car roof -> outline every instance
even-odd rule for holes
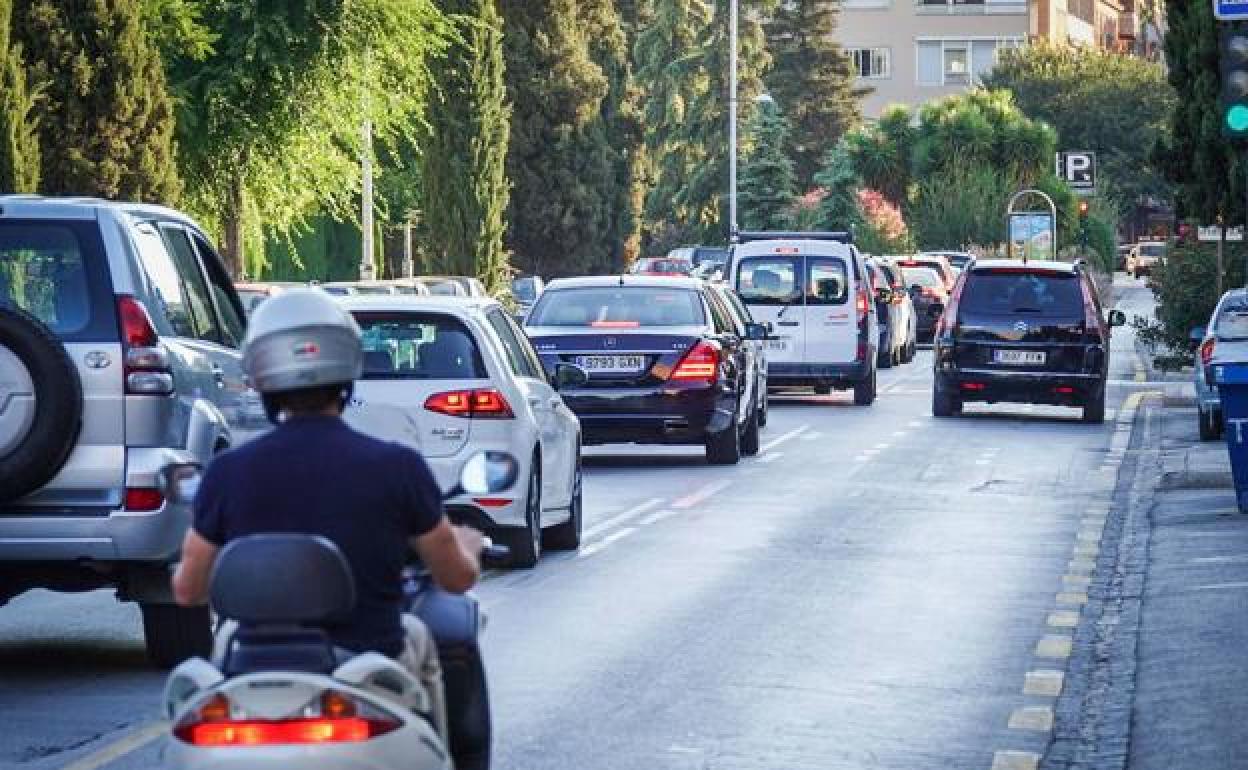
[[[0,195],[0,217],[76,219],[97,219],[101,211],[119,212],[134,216],[170,219],[198,226],[193,220],[183,213],[164,206],[140,202],[114,201],[88,197],[56,197],[33,195]]]
[[[683,276],[652,276],[636,274],[623,274],[624,275],[589,276],[555,279],[546,285],[546,291],[565,289],[594,288],[604,288],[621,286],[629,287],[678,288],[692,290],[697,290],[703,286],[703,282],[697,279]]]
[[[1044,260],[991,259],[989,260],[976,260],[972,269],[976,272],[996,268],[1033,268],[1053,272],[1075,272],[1077,266],[1073,263]]]
[[[484,311],[501,304],[496,300],[488,297],[430,295],[345,295],[335,297],[336,301],[350,311],[415,312],[427,311],[465,314]]]

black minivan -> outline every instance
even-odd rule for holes
[[[1115,309],[1105,315],[1094,283],[1078,263],[992,260],[974,262],[960,277],[936,331],[934,346],[935,371],[932,414],[943,418],[960,412],[965,402],[1015,402],[1082,407],[1084,422],[1100,423],[1104,419],[1111,327],[1125,323],[1124,313]]]

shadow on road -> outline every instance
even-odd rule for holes
[[[25,639],[20,641],[0,642],[0,690],[25,683],[91,679],[97,680],[116,674],[120,675],[149,674],[157,680],[165,674],[150,663],[141,644],[118,642],[112,644],[89,640],[56,640],[42,641]]]

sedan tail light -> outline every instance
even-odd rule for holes
[[[426,399],[424,406],[426,410],[445,415],[473,419],[507,419],[514,418],[514,414],[504,396],[495,388],[451,391],[433,394]]]
[[[1211,337],[1203,341],[1199,348],[1199,353],[1201,360],[1203,366],[1209,366],[1211,363],[1216,352],[1216,339]]]
[[[718,379],[718,373],[720,357],[720,350],[716,344],[703,340],[692,347],[679,363],[668,379],[672,381],[700,382],[713,383]]]

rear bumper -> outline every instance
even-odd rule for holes
[[[872,368],[872,359],[876,353],[873,345],[868,360],[846,363],[827,364],[770,362],[768,366],[768,378],[770,386],[829,386],[837,388],[849,388],[868,377]]]
[[[1007,402],[1073,406],[1083,405],[1088,399],[1099,395],[1105,389],[1105,376],[1098,373],[1059,373],[973,369],[961,369],[951,372],[937,372],[937,387],[952,390],[963,402]]]
[[[441,489],[449,489],[457,483],[464,463],[475,453],[488,450],[501,451],[516,457],[519,462],[518,482],[510,489],[493,495],[480,496],[490,504],[481,504],[470,495],[462,495],[447,500],[444,506],[449,518],[455,523],[466,524],[482,529],[525,526],[527,485],[532,463],[532,444],[525,446],[529,439],[515,436],[516,441],[470,441],[460,452],[449,456],[424,458]]]
[[[562,396],[566,404],[580,419],[583,444],[590,445],[612,443],[672,444],[702,444],[709,433],[722,431],[731,425],[737,412],[737,394],[722,386],[697,388],[663,387],[642,388],[588,388],[562,391]]]

